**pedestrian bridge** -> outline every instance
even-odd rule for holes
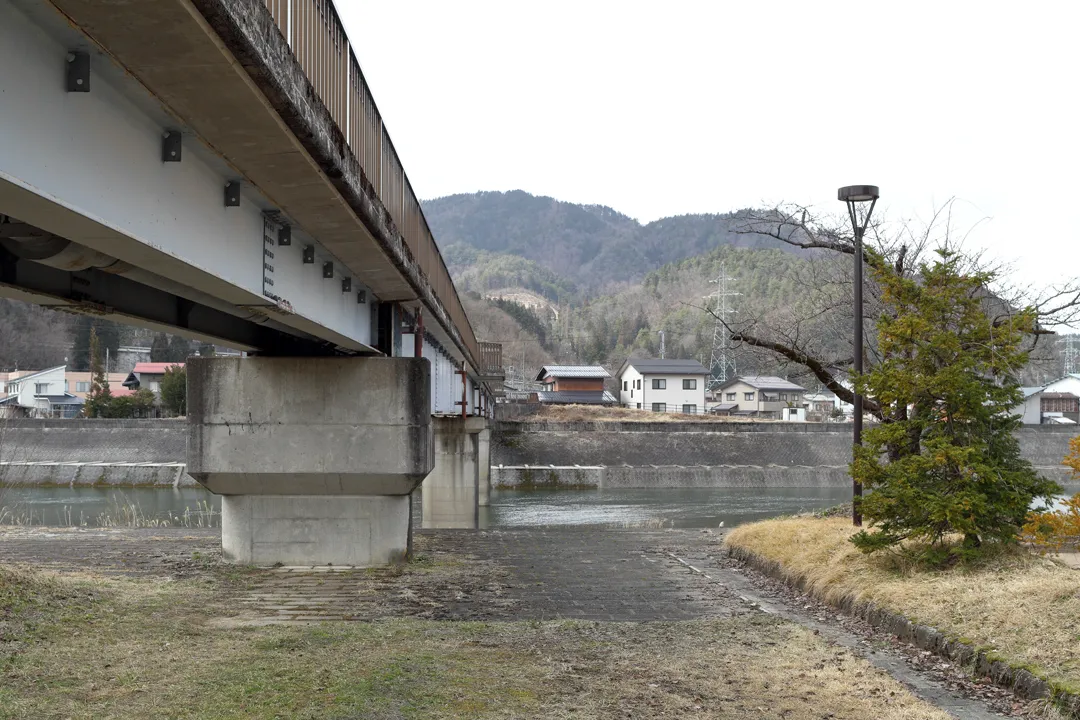
[[[0,0],[0,295],[240,348],[249,357],[193,359],[189,366],[189,473],[224,497],[226,553],[243,562],[368,564],[388,560],[408,547],[408,494],[424,480],[431,523],[467,526],[483,493],[487,425],[501,373],[501,348],[478,342],[332,2],[321,0]]]

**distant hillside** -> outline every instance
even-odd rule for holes
[[[616,284],[640,280],[651,270],[725,245],[750,249],[777,248],[792,252],[790,246],[768,238],[738,234],[733,230],[744,212],[710,215],[689,215],[666,218],[645,225],[608,207],[573,204],[518,191],[453,195],[423,202],[424,212],[456,278],[480,291],[516,286],[535,290],[554,300],[572,287],[590,294]],[[499,285],[507,268],[531,274],[537,281],[557,287],[563,281],[569,288],[543,288],[508,279],[505,285]],[[556,277],[540,277],[540,267]],[[532,262],[514,266],[513,258]],[[484,276],[488,281],[474,284]]]
[[[805,258],[775,249],[752,250],[722,246],[702,254],[665,265],[649,274],[639,283],[626,286],[615,293],[594,298],[582,306],[565,313],[551,333],[556,342],[565,342],[567,349],[583,362],[617,364],[629,355],[657,356],[659,352],[659,331],[665,331],[668,356],[697,359],[708,365],[715,319],[704,308],[713,304],[706,297],[717,289],[714,280],[723,268],[729,278],[729,290],[740,294],[729,299],[738,319],[759,318],[798,307],[802,301],[811,267]],[[740,363],[766,374],[775,371],[775,362],[740,350]]]

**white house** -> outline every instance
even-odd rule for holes
[[[1022,403],[1013,409],[1013,413],[1021,416],[1021,423],[1029,425],[1052,423],[1076,423],[1080,420],[1080,375],[1074,373],[1060,378],[1041,387],[1022,387],[1024,398]]]
[[[1043,391],[1043,387],[1021,387],[1024,398],[1021,404],[1013,409],[1013,414],[1020,415],[1022,423],[1026,425],[1034,425],[1041,424],[1041,395]]]
[[[62,365],[50,369],[24,375],[8,380],[5,385],[7,396],[0,400],[0,406],[6,415],[13,416],[48,417],[76,417],[80,412],[84,400],[66,391],[65,373],[66,367]]]
[[[694,360],[658,359],[641,359],[631,358],[625,362],[617,375],[619,386],[619,403],[626,407],[652,411],[696,414],[705,412],[705,388],[708,372],[701,363]]]
[[[753,414],[759,416],[780,418],[787,408],[805,408],[806,389],[785,379],[772,376],[740,376],[727,381],[717,391],[723,404],[738,403],[735,412],[742,414]]]

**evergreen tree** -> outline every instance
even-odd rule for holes
[[[150,352],[150,362],[167,362],[169,359],[169,340],[167,334],[160,332],[154,335],[151,345]]]
[[[161,404],[167,410],[178,415],[186,415],[186,370],[181,367],[168,367],[165,372],[160,385]]]
[[[88,417],[108,417],[110,413],[110,406],[113,400],[104,366],[100,342],[95,328],[91,326],[89,330],[88,345],[88,353],[90,358],[91,384],[84,406],[84,414]]]
[[[167,362],[185,362],[187,358],[191,353],[191,342],[180,336],[174,335],[169,337],[168,357]]]
[[[1060,486],[1039,476],[1022,457],[1014,433],[1020,422],[1010,411],[1023,400],[1018,377],[1028,357],[1022,348],[1023,337],[1035,330],[1035,310],[988,312],[999,301],[986,291],[995,275],[980,271],[966,272],[958,255],[942,250],[937,259],[910,276],[900,276],[886,263],[871,263],[885,309],[877,324],[880,363],[855,382],[860,391],[884,408],[885,422],[868,430],[852,464],[852,475],[872,492],[859,503],[864,516],[875,529],[854,535],[854,544],[866,552],[897,546],[907,539],[928,543],[922,557],[937,564],[955,555],[972,555],[985,541],[1015,542],[1033,500],[1060,491]],[[952,535],[964,537],[959,548],[948,545]]]
[[[115,358],[120,344],[120,329],[118,325],[109,321],[88,316],[80,316],[75,323],[69,366],[75,371],[86,371],[91,369],[92,359],[90,344],[90,337],[92,332],[97,335],[97,340],[104,364],[104,357],[109,356]]]

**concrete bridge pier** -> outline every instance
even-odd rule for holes
[[[188,473],[222,499],[222,549],[227,560],[245,564],[368,566],[391,563],[406,556],[410,530],[409,494],[428,475],[434,464],[430,407],[430,364],[424,359],[388,358],[190,358],[188,361]]]
[[[482,496],[486,505],[490,475],[490,432],[487,419],[482,417],[439,417],[433,419],[435,454],[434,469],[422,483],[422,527],[426,529],[476,529],[479,523],[479,510]],[[484,480],[482,489],[481,476]]]
[[[477,434],[478,452],[478,505],[487,508],[490,504],[491,480],[491,427],[486,427]]]

